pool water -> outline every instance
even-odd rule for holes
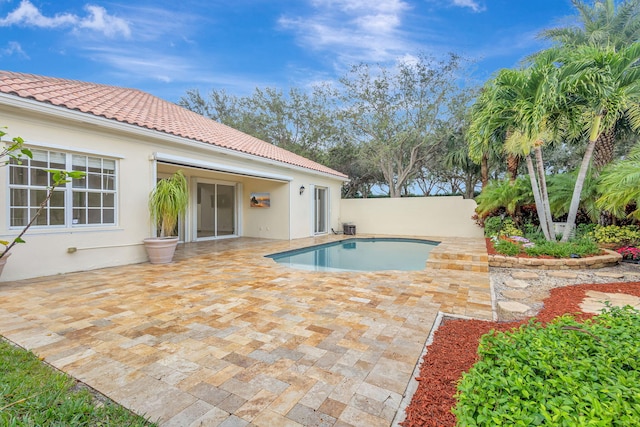
[[[395,238],[352,238],[296,250],[266,255],[279,263],[293,268],[316,271],[372,271],[399,270],[403,271],[424,270],[430,252],[439,242],[415,239]]]

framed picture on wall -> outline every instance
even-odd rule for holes
[[[260,208],[270,208],[270,193],[263,192],[259,193],[250,193],[250,206]]]

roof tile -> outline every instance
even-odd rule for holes
[[[288,164],[344,178],[348,178],[344,174],[222,124],[179,106],[139,90],[79,81],[5,71],[0,71],[0,92],[54,105],[181,137]]]

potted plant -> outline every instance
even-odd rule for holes
[[[156,264],[171,263],[178,241],[178,236],[167,235],[174,233],[177,224],[179,220],[184,214],[188,205],[188,185],[187,180],[182,171],[178,170],[171,177],[159,180],[154,189],[150,194],[148,205],[152,222],[156,224],[160,231],[159,237],[143,239],[151,263]]]

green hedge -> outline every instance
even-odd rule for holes
[[[454,410],[459,426],[627,426],[640,425],[640,312],[630,307],[614,308],[581,324],[568,315],[558,318],[545,326],[533,321],[515,330],[504,333],[491,332],[481,339],[479,350],[480,359],[458,384],[458,403]]]

